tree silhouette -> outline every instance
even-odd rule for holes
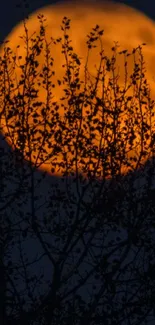
[[[0,290],[0,299],[1,303],[0,316],[1,324],[41,324],[45,325],[62,324],[120,324],[151,324],[151,316],[154,321],[154,293],[155,289],[154,267],[155,263],[154,250],[154,189],[152,188],[154,168],[154,140],[153,116],[154,102],[151,98],[145,74],[142,46],[138,46],[131,54],[125,50],[119,53],[117,43],[112,49],[112,56],[108,59],[104,54],[104,50],[101,45],[101,63],[95,79],[90,77],[87,61],[85,68],[85,82],[80,81],[79,76],[80,59],[71,46],[68,31],[70,27],[70,20],[65,16],[62,21],[63,39],[52,40],[56,46],[60,42],[66,61],[66,72],[62,80],[57,81],[59,85],[64,84],[64,96],[60,102],[51,102],[54,86],[52,81],[53,71],[53,61],[49,45],[46,41],[45,17],[39,15],[40,31],[29,46],[29,38],[25,20],[25,43],[27,47],[27,56],[24,64],[20,64],[20,60],[7,45],[0,59],[0,69],[1,131],[3,131],[3,123],[7,124],[8,134],[4,134],[14,150],[2,150],[1,161],[0,205],[1,217],[1,245],[0,276],[2,283]],[[123,91],[118,82],[119,78],[115,73],[116,62],[116,54],[123,56],[126,79]],[[88,37],[88,53],[103,33],[97,24]],[[134,68],[129,82],[127,82],[127,57],[133,54]],[[50,159],[52,176],[40,170],[41,165]],[[46,44],[45,66],[39,67],[39,56],[43,50],[43,44]],[[53,181],[49,182],[48,195],[40,190],[46,176]],[[45,103],[38,100],[38,92],[43,86],[47,95]],[[96,135],[96,129],[104,141],[98,148],[93,141]],[[97,90],[99,81],[103,86],[103,94],[100,98]],[[16,81],[15,74],[18,67],[22,72],[20,80]],[[54,173],[58,165],[61,171],[61,177],[56,177]],[[8,179],[15,187],[12,191],[6,186]],[[99,121],[97,113],[103,110],[103,121]],[[64,118],[60,114],[60,105],[63,105],[65,113]],[[42,267],[47,264],[50,275],[46,276],[46,270]],[[81,116],[82,108],[88,111],[85,117]],[[124,115],[124,123],[122,128],[119,121]],[[133,96],[128,96],[128,90],[133,90]],[[29,242],[29,252],[23,247]],[[37,253],[33,253],[33,246],[37,246]],[[57,159],[60,152],[63,160]],[[14,260],[14,249],[18,257]],[[121,175],[125,168],[128,173]],[[29,116],[34,123],[29,124]],[[144,177],[144,184],[136,185],[141,182]],[[138,52],[139,61],[135,60]]]

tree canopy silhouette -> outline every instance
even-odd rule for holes
[[[141,44],[131,53],[125,50],[118,54],[118,43],[113,47],[111,58],[105,57],[102,43],[100,52],[101,58],[100,67],[95,77],[91,78],[87,61],[85,67],[85,81],[79,79],[80,58],[74,53],[68,33],[71,21],[65,16],[62,21],[62,39],[52,39],[54,46],[61,42],[66,61],[64,77],[57,82],[64,85],[64,94],[59,103],[52,101],[54,86],[52,79],[54,73],[52,56],[50,52],[51,44],[46,43],[46,29],[44,16],[39,15],[40,30],[38,35],[31,37],[31,46],[25,20],[25,41],[27,52],[24,64],[20,64],[20,58],[6,45],[4,49],[4,55],[0,57],[0,97],[1,105],[0,118],[1,132],[12,147],[6,153],[3,148],[0,162],[1,184],[0,182],[1,240],[0,278],[2,282],[0,289],[0,316],[1,324],[41,324],[45,325],[64,324],[105,324],[151,324],[151,316],[154,321],[154,267],[155,263],[154,248],[154,192],[152,188],[154,164],[154,127],[152,123],[154,114],[154,102],[151,98],[149,87],[145,78],[145,70]],[[126,78],[127,76],[127,57],[133,54],[134,62],[133,72],[122,88],[119,84],[119,77],[115,72],[117,54],[122,55]],[[61,171],[60,183],[51,182],[47,196],[41,191],[41,186],[48,174],[39,168],[48,160],[51,164],[51,177]],[[88,37],[88,54],[103,33],[97,24]],[[48,280],[44,274],[45,270],[40,267],[46,258],[51,275]],[[27,242],[31,243],[31,249],[36,242],[37,252],[32,258],[31,252],[24,249]],[[39,67],[39,56],[44,48],[45,43],[45,63]],[[45,103],[38,98],[39,90],[44,87],[46,95]],[[142,176],[146,178],[142,187],[135,184]],[[102,84],[102,97],[98,92],[98,82]],[[21,79],[16,78],[17,69],[21,70]],[[132,96],[126,95],[129,89],[133,89]],[[15,262],[13,254],[14,249],[18,257]],[[38,180],[35,172],[40,172]],[[138,62],[134,53],[139,55]],[[12,190],[7,186],[12,183]],[[63,106],[64,115],[60,113]]]

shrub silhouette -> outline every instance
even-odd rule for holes
[[[66,61],[64,78],[57,83],[64,84],[64,96],[61,100],[62,104],[52,101],[52,90],[53,61],[49,51],[50,46],[46,42],[46,32],[44,16],[39,15],[40,32],[33,40],[24,64],[18,66],[22,72],[21,79],[15,84],[14,74],[17,70],[17,58],[8,46],[4,48],[4,56],[0,58],[0,74],[1,130],[9,143],[17,153],[9,152],[8,161],[3,151],[1,162],[1,221],[3,230],[1,236],[1,255],[0,276],[3,282],[0,293],[1,298],[1,324],[84,324],[87,320],[87,324],[144,324],[145,319],[148,323],[154,308],[154,239],[152,235],[154,227],[154,192],[151,187],[154,164],[153,158],[154,150],[154,129],[152,123],[154,105],[145,76],[142,46],[138,46],[130,55],[125,49],[120,55],[124,56],[126,74],[128,56],[139,52],[140,61],[135,62],[130,84],[125,84],[123,91],[119,85],[115,72],[117,44],[112,48],[112,58],[104,57],[104,49],[101,47],[101,64],[93,84],[89,76],[89,70],[86,63],[85,69],[86,83],[79,80],[80,58],[73,52],[67,32],[70,27],[70,20],[65,16],[62,21],[63,41],[62,48]],[[43,193],[37,192],[37,187],[44,179],[37,180],[35,174],[48,161],[51,165],[51,175],[61,175],[62,185],[51,184],[47,202]],[[45,284],[44,271],[34,275],[30,266],[34,265],[37,271],[39,260],[43,260],[45,256],[52,271],[50,280],[47,284],[48,288],[41,293],[41,286]],[[24,242],[35,240],[38,246],[38,255],[29,262],[24,252]],[[145,168],[144,163],[148,159],[148,167],[143,194],[136,188],[134,182]],[[103,33],[97,24],[88,37],[88,53]],[[46,44],[45,64],[39,75],[40,81],[36,84],[39,55],[43,49],[44,40]],[[4,192],[7,177],[18,184],[12,193]],[[37,98],[40,87],[45,87],[46,103]],[[14,262],[10,252],[16,246],[19,252],[18,264]],[[103,84],[103,98],[98,96],[98,82]],[[126,91],[133,87],[133,96],[128,96]],[[43,204],[44,210],[41,219],[38,212]],[[25,40],[28,41],[28,31],[25,24]],[[24,289],[16,285],[17,281],[24,283]],[[13,220],[9,208],[14,212],[17,220]],[[75,183],[76,195],[69,183]],[[102,120],[97,115],[98,111],[102,111]],[[57,45],[62,39],[57,39],[53,42]],[[105,77],[111,74],[107,85]],[[25,203],[29,208],[28,212],[23,208]],[[99,138],[98,143],[95,139],[97,130]],[[62,106],[64,110],[64,115],[59,111]],[[101,72],[101,65],[104,69],[105,76]],[[41,205],[41,196],[45,202]],[[82,106],[85,112],[82,117]],[[16,178],[11,178],[14,172]],[[87,296],[81,290],[87,291]],[[124,119],[121,125],[122,115]]]
[[[1,86],[3,90],[2,121],[3,129],[11,146],[18,150],[22,156],[36,166],[55,174],[61,175],[64,171],[68,174],[75,172],[81,173],[87,177],[90,173],[96,178],[108,178],[116,174],[122,174],[138,168],[150,157],[150,144],[152,140],[154,128],[153,109],[153,102],[150,97],[149,88],[145,76],[145,69],[141,45],[133,50],[134,68],[130,78],[127,74],[127,58],[130,54],[125,50],[118,54],[124,56],[125,82],[124,88],[118,85],[119,76],[116,72],[117,43],[112,49],[112,55],[110,59],[105,56],[101,37],[103,33],[97,24],[88,37],[88,54],[85,69],[85,81],[79,79],[79,73],[81,61],[73,50],[68,33],[70,20],[64,17],[63,24],[64,37],[47,42],[43,16],[39,15],[40,31],[36,38],[32,34],[30,38],[25,24],[25,36],[20,37],[26,41],[26,57],[18,56],[12,53],[7,46],[4,51],[4,56],[1,60]],[[53,99],[55,85],[53,81],[55,73],[53,67],[52,48],[61,42],[62,50],[66,60],[64,67],[66,70],[63,80],[56,80],[59,85],[64,84],[64,94],[59,103]],[[93,84],[88,67],[88,55],[97,40],[101,42],[100,65]],[[4,83],[3,68],[7,72]],[[136,61],[137,51],[140,59]],[[45,57],[42,53],[44,48],[46,53]]]

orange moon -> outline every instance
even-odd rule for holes
[[[79,74],[80,80],[84,81],[85,71],[84,69],[86,62],[88,51],[86,41],[88,40],[87,36],[97,24],[105,31],[101,37],[103,44],[104,54],[111,58],[113,53],[111,49],[114,45],[114,41],[119,43],[119,51],[127,49],[131,53],[134,48],[143,43],[146,43],[142,50],[144,55],[144,61],[146,65],[146,77],[151,89],[152,99],[155,99],[155,66],[154,62],[155,56],[155,26],[154,22],[142,13],[126,5],[115,3],[110,1],[106,2],[84,1],[80,1],[62,2],[42,8],[30,15],[26,23],[29,37],[35,37],[34,32],[39,33],[40,24],[37,16],[42,13],[47,20],[45,21],[46,31],[46,37],[47,41],[61,37],[63,41],[62,20],[64,16],[71,19],[70,25],[69,36],[72,41],[71,45],[75,53],[79,56],[81,63]],[[38,91],[38,98],[33,101],[44,101],[41,107],[34,108],[38,121],[34,122],[34,118],[31,111],[27,116],[27,125],[31,131],[36,130],[36,132],[33,136],[34,141],[33,144],[27,140],[24,149],[24,157],[27,161],[31,160],[32,165],[51,174],[60,176],[66,168],[70,172],[75,172],[77,167],[79,172],[84,174],[96,168],[98,177],[103,177],[103,163],[93,154],[93,150],[89,149],[93,145],[99,150],[101,135],[98,131],[94,120],[95,136],[88,148],[86,140],[81,151],[76,151],[74,143],[77,136],[77,132],[79,120],[67,127],[64,131],[56,123],[51,132],[50,147],[49,142],[41,133],[44,129],[43,118],[41,114],[41,109],[46,107],[47,91],[37,83],[37,77],[35,81],[35,86]],[[65,95],[63,89],[68,87],[62,83],[60,86],[56,80],[62,80],[66,70],[62,65],[66,64],[65,56],[60,52],[62,51],[61,42],[56,45],[51,45],[51,54],[54,59],[53,67],[50,68],[56,72],[51,79],[55,86],[52,90],[52,98],[51,103],[56,102],[59,106],[60,117],[59,120],[63,121],[64,111],[63,103],[69,106],[66,98],[64,101],[59,100]],[[19,62],[24,65],[26,54],[26,47],[25,42],[20,36],[25,36],[25,32],[23,22],[15,26],[7,38],[9,46],[13,52],[22,57]],[[1,120],[3,131],[7,141],[13,148],[18,147],[17,140],[17,127],[13,129],[18,116],[9,118],[9,125],[6,121],[6,113],[4,113]],[[88,68],[90,79],[94,84],[97,71],[99,67],[100,57],[99,53],[101,50],[99,41],[96,42],[97,47],[90,50],[88,61]],[[117,58],[116,65],[119,76],[118,85],[124,88],[124,80],[125,76],[123,56],[117,54]],[[130,150],[127,143],[125,158],[128,160],[130,156],[138,155],[140,151],[138,132],[135,141],[134,139],[135,150]],[[42,53],[36,57],[39,63],[39,67],[35,70],[39,72],[45,63],[45,46]],[[127,58],[128,66],[128,76],[133,72],[133,57],[132,55]],[[88,121],[87,119],[87,126],[82,122],[81,128],[87,139],[89,138]],[[16,75],[16,83],[18,84],[21,74],[21,70],[17,65],[15,69]],[[99,82],[97,90],[97,96],[101,98],[103,88],[103,84]],[[120,116],[120,128],[124,126],[124,120],[129,118],[125,113]],[[61,138],[61,146],[57,152],[52,154],[53,146],[58,143]],[[126,174],[130,168],[123,165],[120,168],[120,174]],[[97,113],[97,117],[101,122],[101,107]],[[47,113],[47,117],[48,121],[52,121],[51,113]],[[79,90],[76,90],[76,94],[83,91],[84,83]],[[83,107],[83,116],[86,117],[86,111],[88,108]],[[23,85],[19,85],[20,95],[23,91]],[[104,144],[104,151],[108,150],[108,143]],[[111,75],[107,71],[106,82]],[[67,139],[71,138],[70,142],[70,146],[67,145]],[[28,99],[24,108],[28,110]],[[31,145],[31,159],[28,154]],[[2,46],[1,48],[0,55],[4,54]],[[127,94],[132,96],[131,89]],[[51,109],[55,111],[55,103]],[[70,110],[73,110],[73,105],[70,105]],[[53,135],[57,132],[57,138]],[[63,166],[64,156],[66,160]],[[57,161],[59,165],[53,165]],[[29,45],[32,45],[30,38]],[[95,106],[95,99],[92,100]],[[110,174],[105,177],[110,178]],[[78,157],[76,166],[76,157]],[[148,157],[145,157],[144,163]],[[102,146],[104,141],[103,135]],[[91,161],[90,158],[90,150],[91,152]]]

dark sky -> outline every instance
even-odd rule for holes
[[[10,31],[22,18],[21,10],[17,8],[16,9],[16,4],[20,3],[24,3],[23,0],[2,0],[0,6],[0,41],[1,41],[8,35]],[[122,1],[122,0],[118,1],[116,0],[116,2],[118,2],[126,4],[139,10],[143,12],[151,18],[155,20],[155,1],[153,0],[126,0]],[[30,12],[34,11],[42,6],[58,2],[57,0],[54,1],[50,0],[24,0],[31,4],[30,5]]]

